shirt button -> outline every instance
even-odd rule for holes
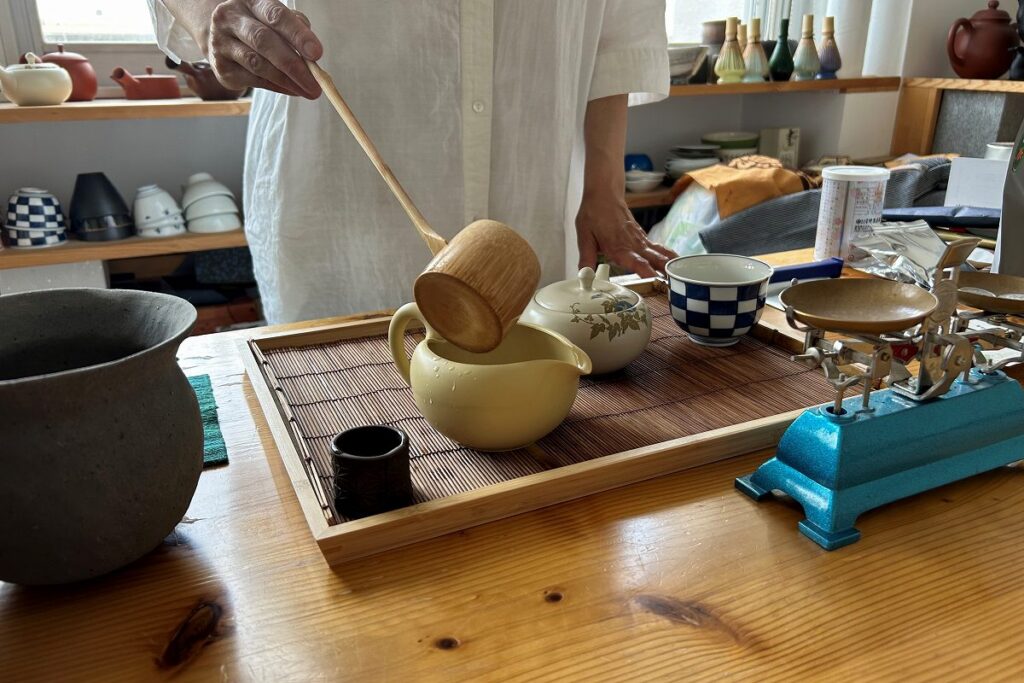
[[[478,100],[473,102],[472,107],[473,111],[479,114],[483,113],[485,109],[485,105],[483,101]]]

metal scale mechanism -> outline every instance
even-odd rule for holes
[[[783,491],[802,505],[806,517],[798,524],[801,532],[828,551],[856,542],[861,535],[854,525],[860,514],[899,499],[1024,459],[1024,389],[1001,371],[1009,363],[1024,362],[1024,328],[1011,317],[1024,314],[1024,278],[959,271],[978,240],[964,239],[949,245],[937,269],[931,293],[913,285],[874,279],[825,280],[796,284],[781,295],[790,326],[806,333],[804,352],[794,358],[822,371],[837,391],[834,402],[805,410],[785,432],[775,455],[751,474],[736,479],[736,488],[759,502],[774,491]],[[971,313],[957,311],[958,302],[980,309]],[[848,390],[859,385],[859,395],[844,398]]]

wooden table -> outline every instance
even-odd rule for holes
[[[1024,672],[1024,584],[1018,579],[1024,556],[1024,471],[1003,469],[887,506],[860,518],[862,541],[829,554],[796,532],[800,510],[781,502],[756,504],[733,489],[733,477],[751,471],[768,453],[753,454],[497,522],[331,569],[323,561],[307,529],[237,353],[236,344],[251,332],[192,338],[181,348],[180,361],[188,374],[211,374],[231,464],[204,473],[187,519],[159,549],[128,568],[80,586],[32,589],[0,583],[0,680],[333,680],[403,681],[484,679],[505,681],[766,679],[807,680],[1020,680]]]

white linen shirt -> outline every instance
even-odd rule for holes
[[[448,240],[472,220],[488,217],[509,224],[527,238],[540,257],[544,283],[563,278],[575,270],[577,255],[574,221],[583,189],[583,121],[589,100],[629,93],[632,105],[666,98],[669,80],[663,0],[346,0],[342,2],[295,0],[287,4],[305,13],[325,48],[321,62],[393,170],[432,226]],[[430,252],[325,97],[314,102],[261,90],[255,93],[248,127],[243,200],[246,230],[267,320],[278,323],[396,307],[411,299],[412,283],[430,259]],[[174,58],[200,59],[199,49],[159,0],[150,0],[161,48]]]

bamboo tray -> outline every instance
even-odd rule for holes
[[[433,430],[418,413],[410,391],[391,363],[386,337],[389,317],[302,331],[263,336],[249,340],[243,358],[311,532],[329,564],[333,565],[495,520],[741,454],[772,447],[803,409],[830,399],[833,392],[820,374],[790,360],[787,353],[749,336],[732,348],[718,349],[699,346],[686,339],[671,319],[663,286],[654,280],[634,282],[630,287],[647,298],[654,317],[652,340],[646,351],[623,372],[603,378],[583,378],[573,412],[555,432],[528,448],[501,454],[484,454],[462,447]],[[415,505],[358,520],[345,520],[333,507],[330,440],[334,433],[361,424],[393,424],[410,434]],[[405,342],[410,353],[423,334],[413,331]],[[779,339],[769,330],[764,338]]]

